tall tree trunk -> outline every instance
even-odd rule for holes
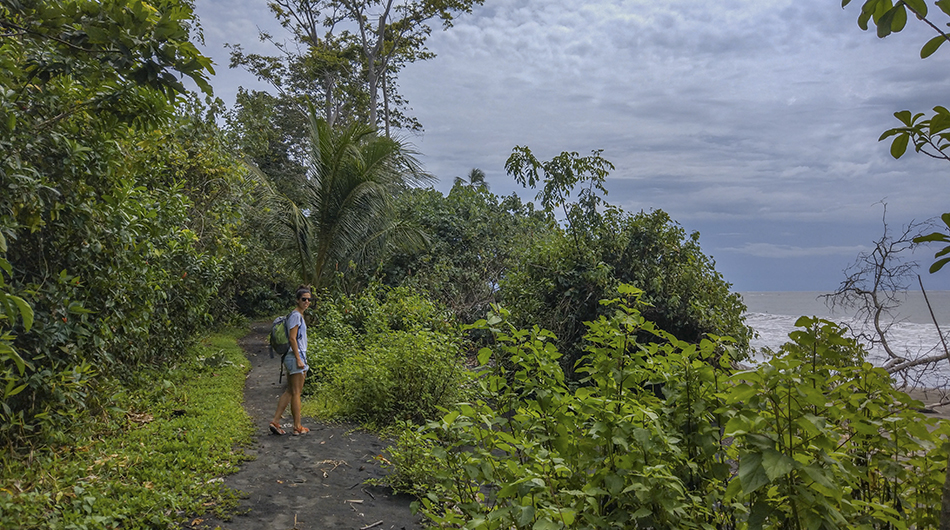
[[[333,77],[330,73],[325,78],[325,118],[327,122],[331,127],[334,125],[336,116],[333,101],[333,94],[332,94],[334,87]]]
[[[379,82],[378,75],[376,71],[375,60],[375,56],[367,57],[368,66],[367,71],[367,82],[370,101],[369,102],[369,125],[376,127],[378,115],[377,113],[378,95],[378,88]]]
[[[387,77],[384,71],[381,80],[381,86],[383,95],[384,115],[385,134],[387,138],[391,138],[390,129],[390,114],[387,81]]]

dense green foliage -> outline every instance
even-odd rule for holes
[[[598,150],[584,157],[568,152],[542,162],[526,147],[516,147],[505,167],[516,182],[537,189],[541,208],[491,193],[477,169],[446,194],[412,187],[428,179],[406,145],[376,132],[375,125],[416,127],[415,120],[402,114],[394,76],[403,64],[431,56],[424,48],[430,19],[448,22],[480,1],[405,1],[376,21],[362,16],[374,2],[270,2],[280,21],[291,26],[294,9],[339,15],[291,28],[309,53],[280,60],[235,53],[235,60],[286,90],[281,96],[242,91],[224,134],[217,126],[222,104],[184,94],[183,74],[206,90],[210,63],[189,41],[199,36],[191,0],[73,0],[65,2],[20,1],[0,3],[0,402],[0,443],[6,447],[0,479],[0,527],[161,527],[233,500],[213,479],[242,458],[231,450],[250,430],[238,405],[246,365],[230,339],[216,338],[195,349],[196,338],[246,315],[274,314],[286,307],[289,286],[311,282],[321,299],[311,315],[309,407],[321,414],[383,427],[409,421],[428,426],[404,431],[394,451],[392,485],[420,496],[423,513],[438,525],[497,528],[839,528],[931,528],[938,523],[933,510],[946,469],[948,428],[914,414],[912,403],[831,323],[806,319],[774,360],[734,375],[729,364],[747,354],[750,331],[742,322],[743,304],[692,235],[662,211],[626,213],[604,202],[609,163]],[[917,150],[942,156],[950,123],[940,107],[933,118],[898,114],[905,127],[889,132],[895,157],[913,140]],[[903,9],[919,10],[921,2],[867,1],[860,19],[897,32]],[[380,32],[363,36],[333,31],[343,19]],[[466,366],[478,359],[477,378]]]
[[[732,346],[719,340],[682,342],[645,319],[636,308],[612,299],[605,303],[616,311],[589,324],[582,387],[567,386],[550,333],[542,329],[518,330],[505,321],[505,311],[475,326],[492,329],[500,343],[479,353],[481,399],[448,408],[443,417],[417,430],[407,430],[393,449],[393,485],[419,495],[422,513],[439,527],[508,528],[935,528],[936,505],[946,464],[950,425],[923,417],[913,409],[920,405],[894,389],[885,371],[864,362],[862,349],[831,323],[804,319],[781,355],[753,370],[731,374],[725,368]],[[640,340],[644,334],[653,335],[655,341]]]
[[[429,179],[406,146],[399,142],[376,134],[373,128],[357,123],[336,130],[315,113],[311,105],[309,117],[310,133],[307,157],[307,178],[289,194],[281,191],[264,175],[262,181],[271,189],[264,203],[269,220],[266,227],[282,245],[284,252],[291,256],[301,279],[318,290],[327,287],[337,271],[347,268],[351,262],[361,265],[392,245],[412,244],[416,239],[412,231],[405,231],[395,215],[393,200],[395,194],[405,187]]]
[[[235,507],[238,498],[217,479],[233,470],[246,458],[235,448],[247,442],[253,429],[242,406],[245,376],[250,367],[231,333],[211,336],[191,349],[177,368],[143,371],[138,377],[150,383],[133,393],[119,391],[109,409],[89,430],[72,430],[69,444],[44,447],[21,459],[6,453],[0,458],[0,527],[27,529],[104,528],[164,528],[184,522],[184,518],[212,511],[219,514]]]
[[[511,312],[512,321],[521,326],[538,325],[553,332],[565,357],[561,364],[572,378],[574,363],[581,354],[585,321],[595,320],[605,312],[598,300],[614,296],[621,281],[644,290],[645,315],[682,340],[697,342],[707,334],[734,336],[741,353],[747,350],[751,332],[742,322],[743,304],[715,268],[715,262],[700,249],[698,232],[689,235],[663,211],[630,215],[609,206],[604,213],[589,212],[575,204],[566,205],[574,219],[573,230],[563,230],[555,221],[551,211],[539,211],[514,196],[500,198],[482,187],[457,183],[446,197],[433,190],[409,190],[400,197],[400,216],[425,229],[429,238],[428,248],[410,253],[394,253],[378,269],[386,284],[408,284],[422,289],[451,309],[462,322],[472,322],[485,316],[491,303],[500,303]]]
[[[583,349],[584,322],[596,320],[606,313],[598,301],[615,296],[619,283],[627,283],[643,290],[644,315],[681,340],[699,343],[707,334],[732,336],[737,342],[737,359],[743,358],[752,334],[741,319],[745,308],[738,294],[729,292],[730,284],[714,269],[714,262],[701,251],[698,232],[689,235],[662,210],[632,215],[611,208],[580,241],[559,230],[553,230],[538,236],[522,255],[520,267],[510,272],[500,283],[502,303],[511,311],[513,322],[520,326],[538,325],[555,333],[565,357],[561,364],[570,375]]]
[[[314,394],[313,401],[324,415],[347,418],[382,427],[404,420],[421,422],[436,415],[439,407],[449,406],[461,399],[468,376],[460,352],[462,336],[451,315],[442,307],[407,288],[373,287],[354,297],[342,297],[334,301],[321,301],[314,311],[315,327],[308,329],[309,349],[312,371],[306,383],[305,393]]]
[[[117,1],[33,2],[4,3],[0,15],[3,32],[0,42],[0,166],[0,261],[6,310],[0,323],[4,344],[0,354],[0,380],[5,382],[0,421],[0,441],[39,443],[63,439],[70,425],[102,410],[110,396],[104,392],[117,377],[133,385],[135,371],[175,363],[195,335],[236,317],[235,300],[261,282],[239,267],[248,247],[242,239],[241,224],[252,187],[214,123],[220,104],[203,105],[195,97],[185,98],[178,75],[188,75],[204,88],[210,63],[190,42],[195,23],[190,2],[166,2]]]
[[[503,198],[490,193],[486,188],[458,183],[446,196],[433,189],[410,189],[400,195],[397,206],[400,218],[424,230],[428,237],[428,247],[410,252],[394,252],[381,266],[379,272],[384,282],[391,285],[408,284],[427,292],[429,296],[451,309],[461,322],[473,322],[485,316],[491,303],[499,302],[499,285],[507,274],[518,267],[519,254],[539,235],[555,229],[553,218],[541,211],[534,210],[532,203],[523,203],[515,194]]]

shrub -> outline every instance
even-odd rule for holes
[[[894,389],[885,372],[864,362],[862,350],[831,323],[804,319],[781,355],[755,369],[731,375],[723,368],[733,347],[727,339],[704,340],[697,344],[681,341],[647,321],[635,307],[613,300],[604,303],[616,311],[589,324],[580,386],[567,385],[550,332],[541,329],[519,330],[505,323],[505,311],[475,326],[494,330],[499,347],[481,350],[478,386],[484,398],[456,405],[421,431],[404,434],[391,454],[396,473],[391,484],[419,495],[422,514],[441,527],[492,528],[936,528],[938,501],[947,459],[949,424],[924,419],[912,409],[920,405]],[[645,333],[659,340],[642,341]],[[626,294],[640,294],[622,286]]]
[[[459,356],[461,333],[454,325],[445,310],[410,289],[374,287],[357,297],[321,302],[313,316],[314,324],[308,331],[309,347],[313,354],[310,363],[314,376],[307,381],[317,381],[316,401],[326,403],[330,413],[381,426],[389,425],[398,420],[422,421],[435,415],[439,407],[454,403],[459,397],[467,377]]]
[[[429,331],[415,332],[392,332],[376,341],[363,344],[364,350],[348,358],[345,363],[336,365],[331,372],[327,392],[338,400],[340,407],[339,412],[343,415],[380,426],[399,420],[423,421],[434,416],[440,406],[446,406],[456,402],[465,378],[463,368],[458,358],[458,344],[446,335]]]
[[[609,313],[598,301],[616,296],[618,284],[627,283],[641,290],[644,304],[640,309],[645,317],[680,340],[697,343],[709,334],[734,337],[738,361],[747,353],[751,331],[741,319],[745,308],[738,294],[729,292],[730,285],[715,268],[715,261],[704,254],[700,248],[698,231],[689,234],[662,210],[632,215],[611,207],[583,238],[575,240],[566,232],[552,230],[538,235],[522,253],[519,267],[508,272],[500,284],[502,304],[511,312],[512,323],[520,327],[538,325],[553,332],[558,340],[558,348],[563,355],[562,366],[569,378],[576,379],[574,372],[575,363],[584,353],[585,324]]]

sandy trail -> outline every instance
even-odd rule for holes
[[[270,323],[252,323],[251,331],[240,343],[252,365],[245,387],[245,407],[258,429],[247,452],[256,459],[244,464],[238,473],[225,477],[225,484],[246,494],[236,515],[229,521],[206,518],[190,521],[186,528],[221,528],[227,530],[294,529],[299,530],[372,528],[378,530],[421,529],[420,519],[410,514],[411,497],[393,494],[388,488],[365,486],[365,480],[384,476],[376,457],[387,445],[375,435],[348,424],[328,424],[305,418],[304,425],[311,429],[310,433],[299,436],[270,434],[267,426],[283,388],[278,384],[279,360],[269,358],[265,341]],[[289,409],[285,414],[285,431],[291,432]]]

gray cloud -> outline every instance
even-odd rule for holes
[[[945,101],[950,55],[943,50],[924,62],[918,58],[919,47],[930,38],[929,29],[911,19],[904,32],[882,40],[857,28],[858,4],[843,10],[824,0],[737,0],[728,4],[677,0],[650,2],[643,0],[494,0],[457,19],[454,28],[434,31],[428,45],[437,58],[405,67],[399,84],[427,132],[412,139],[429,171],[442,178],[438,188],[446,191],[454,178],[477,166],[485,171],[494,193],[518,192],[529,200],[535,192],[520,189],[504,174],[504,162],[514,145],[527,145],[544,159],[563,151],[587,152],[599,148],[617,166],[608,182],[609,201],[631,211],[662,208],[691,230],[702,231],[704,250],[719,257],[724,275],[740,289],[806,288],[808,280],[834,285],[844,256],[863,250],[880,230],[880,200],[888,200],[888,217],[898,224],[939,214],[947,209],[948,165],[911,154],[895,162],[878,135],[897,124],[892,115],[897,110],[925,111]],[[197,4],[209,42],[238,42],[257,52],[255,24],[276,27],[262,2],[206,0]],[[231,104],[237,85],[254,82],[220,66],[216,90]],[[809,261],[770,276],[761,260]],[[226,65],[226,54],[209,47],[211,55]],[[748,256],[747,265],[729,257]]]

